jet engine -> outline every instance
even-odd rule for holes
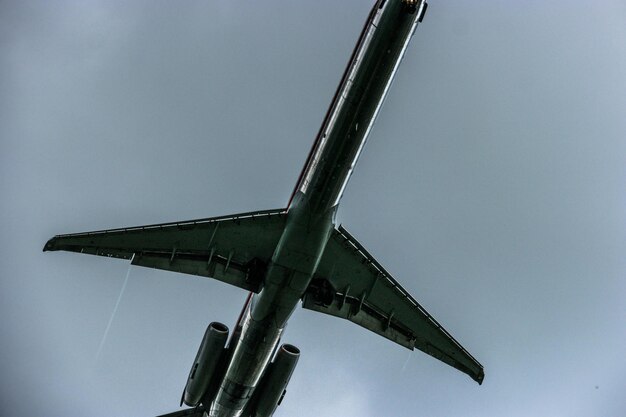
[[[183,395],[183,400],[186,405],[193,407],[197,406],[200,402],[208,387],[223,354],[229,331],[227,326],[218,322],[212,322],[208,326],[190,372]]]
[[[276,409],[280,404],[286,392],[286,387],[294,370],[300,355],[300,350],[295,346],[288,344],[284,344],[280,348],[273,361],[268,368],[267,372],[263,377],[258,390],[252,395],[256,398],[254,410],[252,414],[253,417],[271,417]]]

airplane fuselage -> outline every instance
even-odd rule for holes
[[[260,293],[254,294],[250,303],[246,303],[240,323],[241,332],[235,342],[234,350],[218,392],[210,407],[209,416],[214,417],[238,417],[242,414],[278,345],[287,321],[311,282],[334,226],[335,215],[341,197],[417,24],[423,15],[424,1],[398,0],[379,0],[372,10],[366,23],[289,202],[286,226],[269,264]]]
[[[427,5],[425,0],[378,0],[369,15],[286,208],[168,223],[57,235],[46,241],[43,251],[68,251],[129,260],[134,265],[212,278],[251,292],[229,340],[229,328],[218,321],[208,325],[188,376],[180,403],[193,408],[168,414],[160,417],[271,417],[281,403],[300,355],[299,348],[289,344],[278,346],[288,320],[300,301],[303,308],[348,320],[374,333],[411,350],[416,348],[468,375],[480,385],[484,379],[484,367],[428,313],[344,227],[335,227],[335,217],[342,195],[417,25],[423,18]]]

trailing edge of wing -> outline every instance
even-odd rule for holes
[[[318,267],[316,275],[303,299],[304,308],[344,318],[412,350],[417,348],[467,374],[481,385],[484,377],[483,366],[471,355],[363,248],[341,225],[332,234]]]
[[[214,278],[250,291],[259,292],[261,287],[265,268],[271,257],[283,231],[286,217],[286,209],[253,212],[195,220],[54,236],[45,244],[43,251],[62,250],[130,260],[133,265],[148,267]]]

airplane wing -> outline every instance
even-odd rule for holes
[[[204,417],[206,409],[201,405],[195,408],[186,409],[171,413],[158,416],[156,417]]]
[[[63,250],[129,260],[134,265],[214,278],[249,291],[260,292],[265,268],[271,257],[283,231],[286,218],[286,209],[281,209],[239,214],[219,217],[178,222],[55,236],[45,244],[43,251]]]
[[[391,276],[342,226],[334,230],[327,245],[316,274],[303,299],[304,308],[347,319],[361,326],[412,350],[416,347],[420,350],[442,361],[467,374],[481,385],[484,375],[483,366],[474,358],[404,289]]]

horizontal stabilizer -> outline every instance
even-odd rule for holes
[[[412,350],[416,348],[442,361],[467,374],[481,385],[484,377],[483,366],[473,357],[396,281],[392,277],[341,225],[333,233],[326,247],[315,276],[303,299],[304,308],[328,314],[346,319]]]
[[[271,257],[283,231],[286,218],[286,209],[280,209],[247,213],[181,222],[168,223],[55,236],[46,243],[44,251],[63,250],[129,260],[134,265],[214,278],[249,291],[259,292],[262,284],[265,268]]]

